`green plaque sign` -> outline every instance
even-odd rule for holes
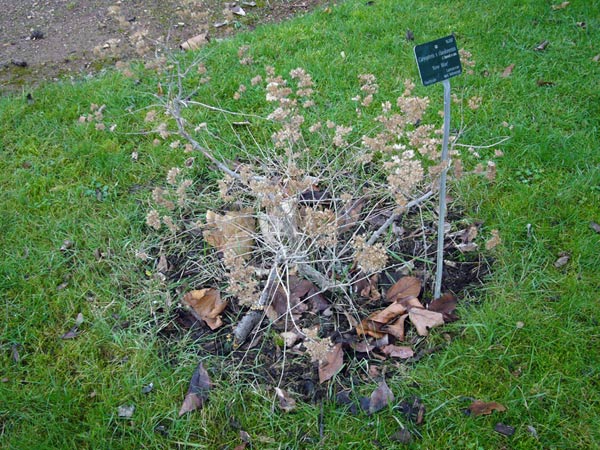
[[[414,52],[422,82],[426,86],[442,81],[461,74],[462,70],[458,49],[454,36],[452,35],[440,39],[416,46]]]

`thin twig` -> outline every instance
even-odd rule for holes
[[[497,141],[492,144],[486,145],[482,145],[478,146],[465,144],[455,143],[452,144],[453,147],[464,147],[476,149],[485,149],[494,147],[499,145],[505,142],[511,138],[510,136],[506,136],[501,139]]]
[[[241,179],[241,175],[235,172],[222,162],[215,158],[210,151],[198,143],[185,129],[185,121],[181,115],[179,106],[180,102],[178,99],[174,99],[172,103],[173,106],[170,113],[175,120],[177,125],[179,134],[189,142],[195,150],[199,151],[222,171],[233,178],[240,180]]]
[[[373,245],[379,238],[387,229],[402,213],[411,208],[421,203],[429,198],[434,192],[430,190],[424,194],[420,197],[407,203],[401,212],[395,212],[382,224],[378,230],[374,232],[368,241],[367,240],[368,245]]]

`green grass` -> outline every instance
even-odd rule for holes
[[[564,10],[552,11],[550,1],[377,1],[372,6],[354,0],[281,25],[266,27],[207,48],[206,63],[213,81],[203,94],[224,108],[262,112],[257,93],[251,91],[239,102],[230,100],[238,85],[271,64],[282,74],[300,65],[312,74],[318,86],[318,111],[343,124],[352,118],[358,73],[375,73],[385,97],[399,94],[404,77],[418,78],[411,46],[403,37],[409,27],[420,44],[455,31],[459,45],[474,53],[476,75],[452,79],[453,91],[483,96],[483,106],[475,112],[465,111],[464,143],[483,144],[509,134],[495,184],[463,183],[454,194],[473,220],[483,220],[484,233],[498,228],[502,239],[489,283],[464,301],[460,321],[432,334],[433,343],[446,331],[455,337],[450,345],[406,370],[387,374],[397,399],[418,395],[427,407],[425,424],[416,428],[395,410],[357,417],[326,401],[323,408],[324,440],[319,439],[319,406],[301,404],[292,415],[273,411],[271,394],[241,375],[233,386],[216,361],[207,367],[216,385],[204,410],[177,419],[177,412],[198,357],[189,338],[166,344],[158,338],[152,313],[166,301],[159,286],[133,256],[145,238],[144,219],[152,185],[161,183],[168,167],[182,163],[186,156],[165,146],[153,147],[152,136],[143,135],[145,107],[152,104],[158,76],[140,71],[140,83],[111,72],[80,83],[53,83],[32,92],[35,103],[29,103],[24,94],[0,99],[0,229],[0,285],[2,296],[0,331],[0,443],[3,448],[233,448],[241,442],[234,421],[252,436],[256,448],[366,448],[391,447],[390,437],[402,424],[421,435],[412,448],[513,448],[600,448],[600,296],[597,270],[600,266],[600,236],[589,227],[590,220],[600,221],[600,153],[597,146],[600,121],[600,65],[591,59],[600,52],[600,2],[573,2]],[[78,116],[89,112],[90,103],[106,104],[105,123],[118,125],[114,134],[77,123]],[[473,419],[462,412],[474,398],[503,403],[508,412]],[[60,340],[81,311],[86,319],[80,336],[72,340]],[[256,66],[237,65],[237,47],[249,44]],[[428,96],[441,108],[441,85],[416,90]],[[515,436],[506,437],[492,431],[498,421],[516,427]],[[117,418],[118,405],[136,404],[132,420]],[[561,251],[571,253],[571,261],[559,270],[552,265]],[[509,78],[498,76],[510,63],[517,65]],[[546,38],[551,43],[543,53],[532,49]],[[110,257],[97,261],[94,250],[110,251]],[[151,381],[156,388],[144,396],[140,389]],[[71,250],[59,251],[65,239],[75,242]],[[553,81],[554,87],[537,87],[537,80]],[[155,430],[158,424],[168,430],[167,437]],[[139,161],[131,162],[131,151],[139,151]],[[14,344],[19,354],[18,362],[11,357]],[[460,115],[455,111],[453,126],[459,126]],[[358,387],[364,395],[375,385]],[[118,327],[125,319],[132,323],[129,328]],[[197,176],[209,176],[201,166]],[[535,427],[537,439],[526,427]]]

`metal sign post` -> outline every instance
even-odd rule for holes
[[[416,46],[414,51],[421,79],[424,85],[426,86],[442,81],[444,89],[444,116],[442,153],[441,157],[442,171],[440,176],[439,201],[439,209],[437,250],[436,273],[434,291],[434,299],[441,297],[441,289],[443,269],[444,228],[446,213],[446,184],[448,164],[448,149],[450,129],[450,111],[451,99],[450,78],[462,74],[462,69],[458,50],[454,36],[449,36],[434,41]]]

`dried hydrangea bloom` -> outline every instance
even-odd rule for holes
[[[402,153],[401,156],[394,155],[391,160],[385,163],[384,167],[388,170],[389,174],[387,178],[389,189],[396,199],[397,203],[402,206],[406,203],[406,199],[410,198],[413,191],[424,178],[424,173],[422,165],[420,161],[414,158],[415,156],[414,152],[409,150]]]
[[[152,193],[152,197],[154,201],[157,205],[161,206],[169,210],[174,210],[175,206],[173,202],[165,198],[166,191],[160,187],[156,187]]]
[[[226,291],[230,294],[237,298],[240,305],[245,306],[252,307],[257,305],[259,297],[258,282],[256,278],[255,269],[246,262],[245,258],[238,256],[234,251],[228,250],[224,252],[224,263],[227,270],[227,279],[228,283]]]
[[[471,110],[475,110],[479,108],[481,105],[482,101],[482,97],[478,96],[474,96],[468,99],[468,106]]]
[[[178,230],[178,228],[171,217],[165,215],[165,216],[162,217],[162,220],[165,225],[169,230],[172,233],[176,233]]]
[[[301,331],[305,334],[306,338],[303,344],[306,348],[307,352],[311,357],[311,362],[320,362],[325,360],[330,350],[331,350],[332,342],[330,337],[324,338],[318,337],[318,327],[314,327],[310,329],[305,328]]]
[[[386,267],[388,257],[385,249],[381,243],[376,243],[372,245],[368,244],[364,236],[356,236],[353,242],[353,246],[355,250],[354,256],[354,260],[358,267],[366,274],[378,273]]]
[[[336,213],[330,209],[317,210],[310,207],[306,207],[301,210],[301,219],[300,227],[302,232],[312,240],[321,248],[325,248],[333,246],[337,244],[337,237],[338,227]]]
[[[251,79],[251,85],[254,86],[258,85],[258,84],[262,83],[263,79],[261,75],[257,75]]]
[[[352,131],[352,127],[345,127],[341,125],[337,125],[335,130],[335,134],[333,138],[332,143],[335,147],[345,147],[349,145],[345,139],[345,137]]]
[[[166,179],[168,183],[174,186],[177,185],[177,178],[181,171],[181,169],[176,167],[173,167],[168,171]]]
[[[161,227],[161,223],[159,214],[156,210],[152,209],[148,213],[146,217],[146,224],[150,227],[158,231]]]

